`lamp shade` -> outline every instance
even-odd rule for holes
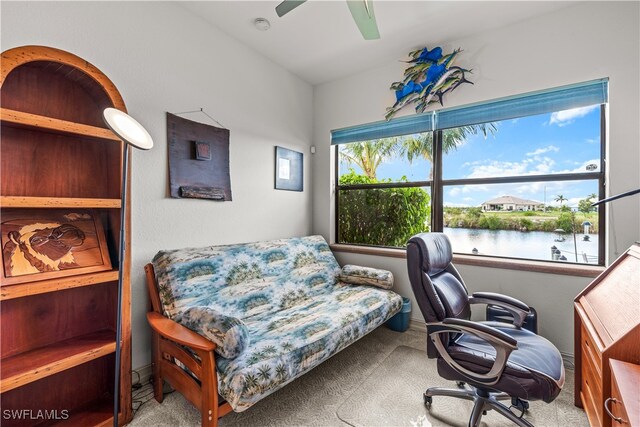
[[[150,135],[143,126],[130,116],[127,114],[115,108],[106,108],[103,112],[103,118],[108,127],[120,138],[125,142],[139,149],[148,150],[153,147],[153,141]]]

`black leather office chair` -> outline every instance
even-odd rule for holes
[[[492,408],[519,426],[533,426],[522,417],[528,406],[528,401],[542,400],[548,403],[555,399],[564,385],[565,374],[561,354],[549,341],[521,327],[530,307],[518,300],[501,294],[480,292],[469,297],[461,276],[452,264],[452,250],[448,237],[442,233],[423,233],[410,238],[407,247],[407,266],[412,289],[426,322],[428,334],[427,350],[429,358],[437,358],[437,366],[440,377],[458,382],[458,389],[428,388],[424,394],[425,404],[430,408],[433,396],[449,396],[475,401],[468,426],[479,426],[482,415]],[[477,303],[499,305],[513,314],[513,324],[493,322],[480,322],[470,321],[471,310],[469,305]],[[509,400],[522,411],[519,417],[500,400]]]

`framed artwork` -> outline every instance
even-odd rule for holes
[[[230,136],[230,130],[189,120],[167,112],[167,132],[169,167],[169,188],[170,196],[174,198],[187,198],[204,199],[216,201],[232,201],[232,196],[230,178],[229,150]]]
[[[294,191],[303,191],[303,154],[299,152],[276,146],[275,159],[275,189]]]
[[[211,160],[211,154],[210,143],[208,142],[195,141],[196,155],[196,160]]]
[[[82,210],[18,209],[3,213],[0,225],[2,250],[2,285],[8,285],[107,270],[112,270],[103,227],[99,216],[92,210]]]

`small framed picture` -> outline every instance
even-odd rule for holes
[[[1,226],[2,260],[2,285],[10,285],[30,281],[43,280],[105,270],[112,270],[104,230],[98,214],[92,210],[48,210],[19,209],[3,213]]]
[[[196,160],[211,160],[211,149],[210,144],[209,142],[195,141],[195,146]]]
[[[294,191],[303,191],[303,153],[276,146],[275,157],[275,189]]]

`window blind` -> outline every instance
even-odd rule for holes
[[[386,138],[389,137],[426,132],[434,130],[432,113],[424,113],[415,115],[402,117],[388,121],[382,121],[335,130],[331,132],[331,145]]]
[[[437,130],[497,121],[566,110],[598,104],[608,103],[608,79],[599,79],[591,81],[534,92],[497,99],[480,103],[446,109],[385,121],[376,122],[332,131],[332,145],[340,144]]]
[[[444,129],[497,121],[567,110],[597,104],[602,104],[608,102],[608,79],[603,79],[520,95],[495,100],[461,107],[440,110],[436,112],[436,129]]]

